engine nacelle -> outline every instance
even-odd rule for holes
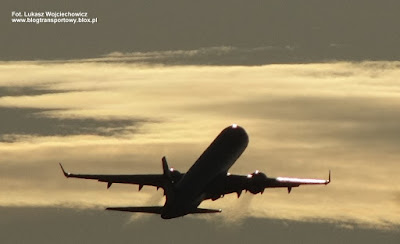
[[[264,191],[267,179],[267,175],[257,170],[253,173],[248,175],[248,179],[247,190],[254,194],[263,193]]]

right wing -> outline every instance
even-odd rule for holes
[[[236,193],[239,198],[243,190],[244,191],[248,191],[254,194],[263,193],[266,188],[287,188],[289,194],[293,187],[298,187],[301,185],[328,185],[331,181],[331,174],[329,170],[329,175],[327,180],[321,179],[306,179],[285,177],[269,178],[263,173],[257,171],[253,173],[246,176],[242,175],[238,175],[228,174],[219,178],[219,182],[212,184],[205,190],[207,199],[215,200],[227,194]]]
[[[135,184],[139,185],[139,191],[145,185],[152,186],[165,189],[168,181],[168,177],[164,174],[154,174],[132,175],[108,175],[86,174],[75,174],[67,172],[60,163],[61,168],[65,177],[69,178],[73,178],[90,179],[97,180],[100,182],[107,182],[107,189],[114,183]]]

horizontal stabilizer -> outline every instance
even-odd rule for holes
[[[163,207],[159,206],[150,206],[148,207],[110,207],[105,209],[108,210],[121,211],[128,212],[133,212],[146,213],[161,214]]]
[[[192,214],[196,214],[211,213],[220,213],[223,211],[220,209],[208,209],[198,208],[189,213]]]

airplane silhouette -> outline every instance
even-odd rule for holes
[[[153,186],[159,188],[163,188],[166,199],[164,206],[126,207],[110,207],[105,209],[108,210],[160,214],[162,219],[170,219],[190,214],[213,213],[218,213],[222,211],[221,209],[208,209],[198,208],[202,201],[209,199],[216,200],[227,194],[236,193],[239,198],[243,190],[248,191],[254,194],[263,193],[266,188],[287,188],[290,194],[292,187],[297,187],[301,185],[318,185],[322,184],[326,185],[330,183],[331,177],[330,170],[328,180],[316,179],[305,179],[282,177],[270,178],[257,170],[253,173],[248,175],[235,175],[227,172],[244,151],[248,144],[249,140],[246,131],[240,126],[233,124],[223,130],[203,153],[186,173],[182,173],[169,167],[165,156],[162,160],[163,174],[123,175],[110,175],[76,174],[66,172],[60,162],[61,169],[67,178],[73,178],[92,179],[107,183],[107,189],[114,183],[137,184],[140,191],[144,185]]]

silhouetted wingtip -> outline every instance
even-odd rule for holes
[[[59,163],[60,166],[63,172],[64,176],[68,178],[70,174],[71,173],[66,172],[61,163]]]
[[[331,182],[331,170],[329,170],[329,174],[328,179],[325,184],[327,185],[328,184]]]

